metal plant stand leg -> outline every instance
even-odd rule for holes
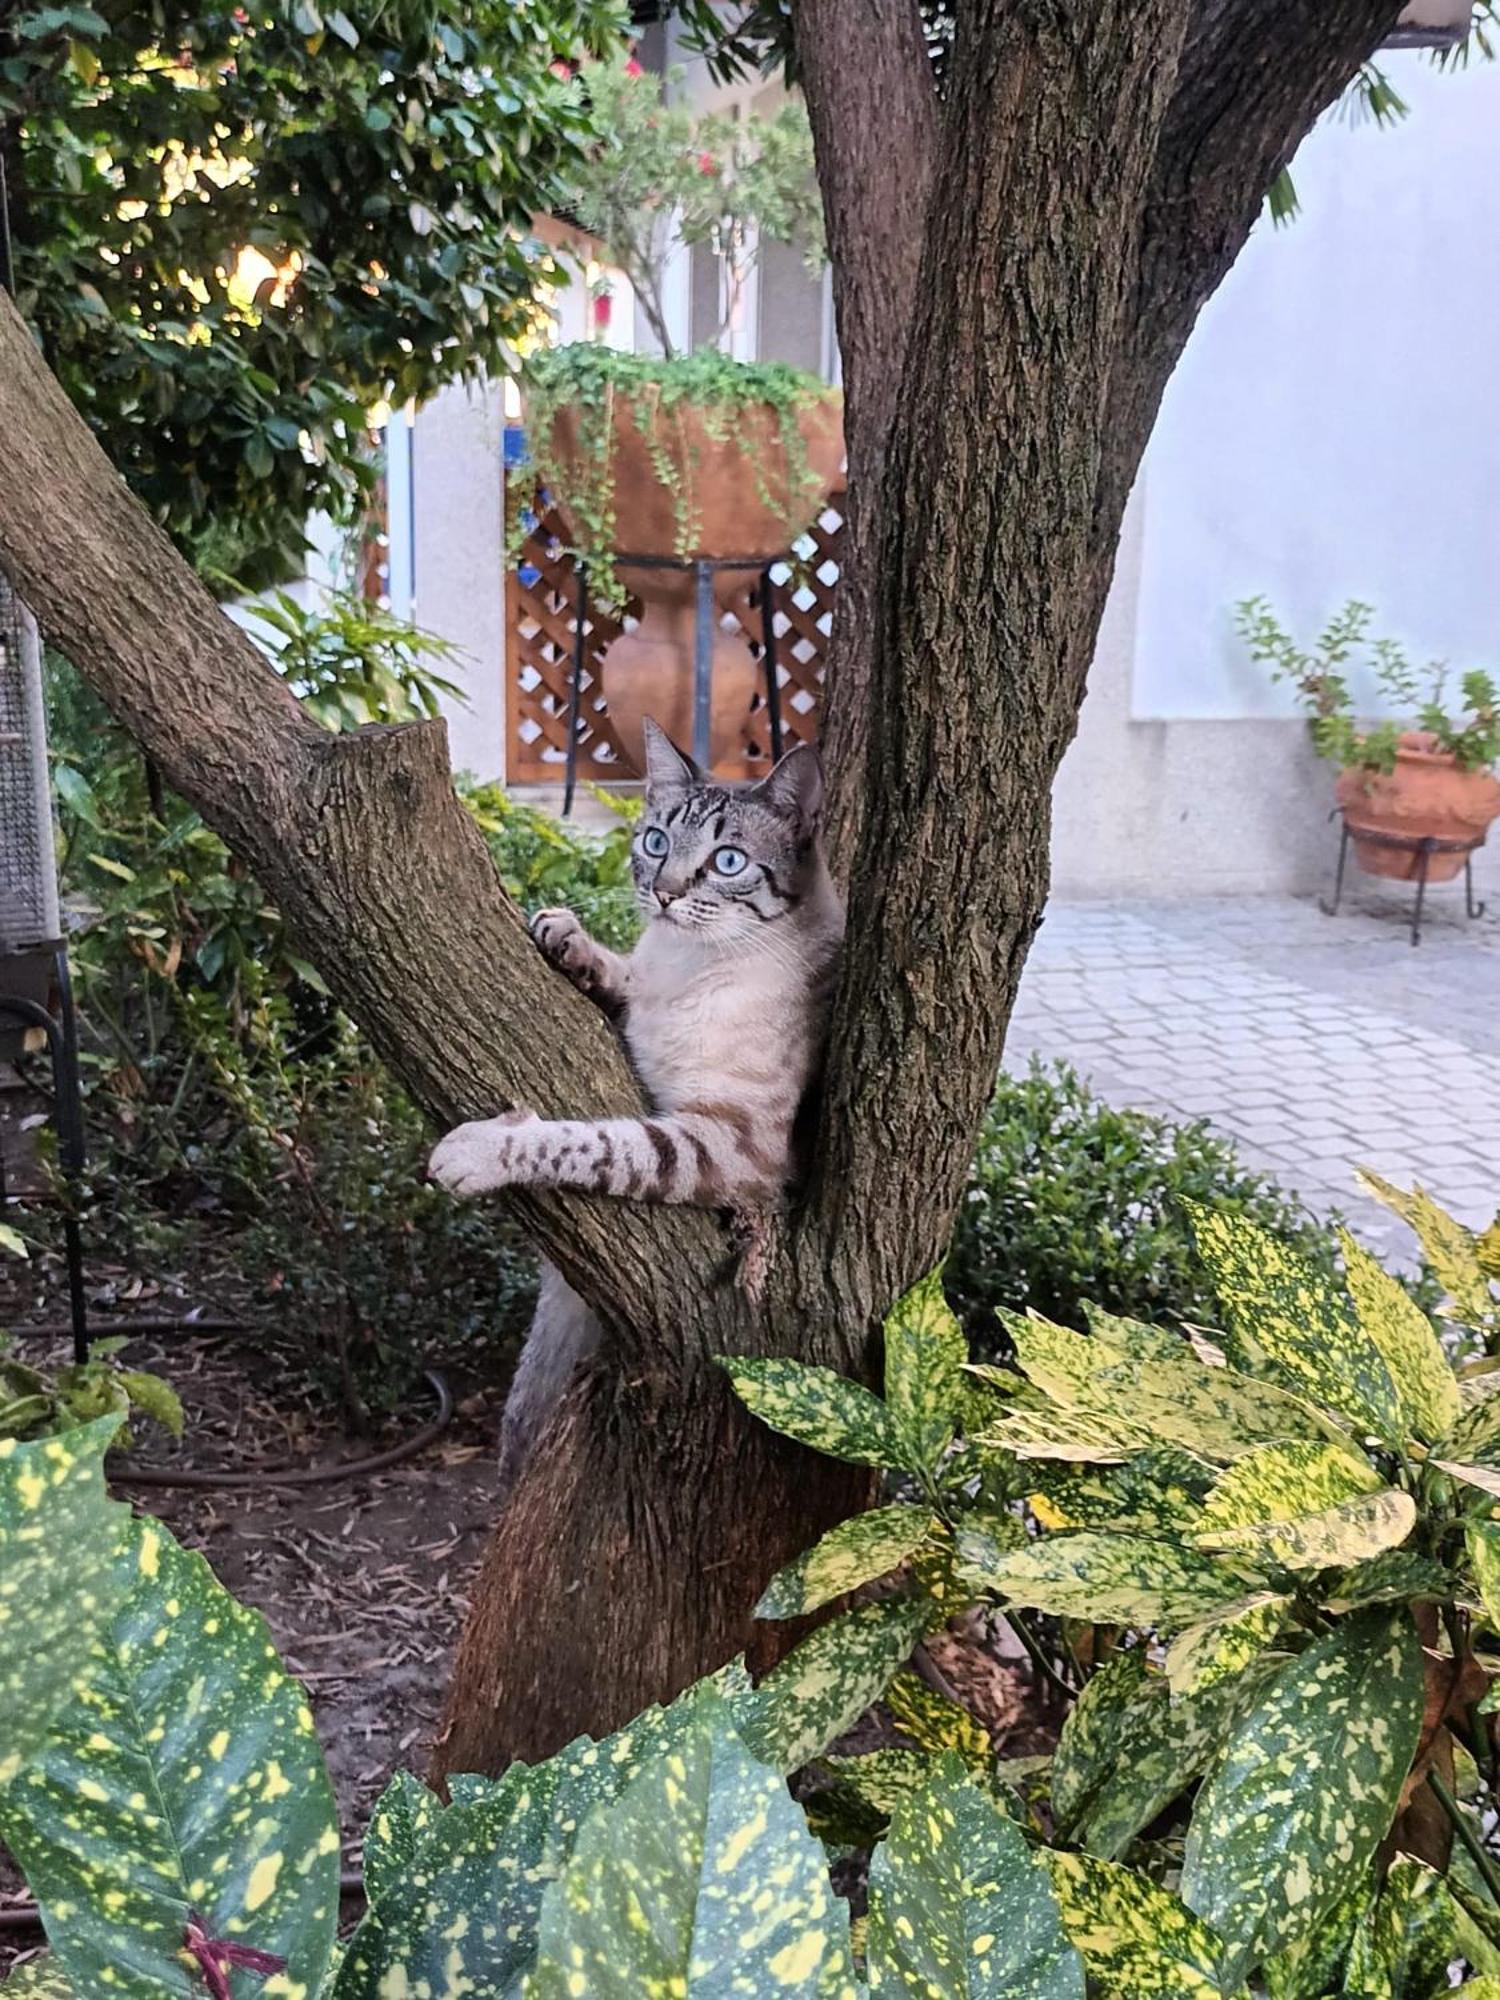
[[[585,661],[588,590],[588,567],[580,561],[576,571],[575,628],[572,657],[565,757],[565,782],[562,812],[564,817],[571,815],[576,785],[578,749],[581,718],[582,685]]]
[[[1332,904],[1320,898],[1320,907],[1325,914],[1331,916],[1336,915],[1340,906],[1350,834],[1347,823],[1341,823],[1341,837]]]
[[[1464,871],[1465,879],[1465,905],[1467,917],[1472,920],[1484,916],[1486,908],[1486,902],[1482,900],[1476,902],[1474,897],[1472,873],[1472,853],[1465,857]]]
[[[772,569],[769,565],[762,571],[760,580],[764,659],[770,752],[773,765],[781,760],[783,748],[783,734],[775,623],[774,591]]]
[[[1417,884],[1410,938],[1410,942],[1413,947],[1419,946],[1421,939],[1421,927],[1430,860],[1436,844],[1432,839],[1422,839],[1417,846],[1418,857]]]
[[[87,1360],[89,1347],[86,1298],[79,1213],[84,1194],[85,1140],[76,1019],[65,950],[59,946],[55,962],[62,1020],[56,1020],[47,1008],[25,997],[0,995],[0,1012],[42,1030],[47,1039],[54,1083],[54,1096],[59,1155],[68,1204],[64,1217],[64,1235],[74,1359],[78,1364]]]

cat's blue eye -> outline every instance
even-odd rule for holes
[[[744,851],[731,846],[725,846],[717,849],[713,857],[713,865],[717,873],[726,877],[732,877],[741,874],[748,865],[748,858]]]
[[[645,829],[641,838],[642,849],[648,857],[660,859],[668,853],[670,844],[668,837],[662,829],[652,826]]]

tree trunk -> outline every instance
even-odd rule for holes
[[[484,1567],[455,1679],[441,1768],[490,1769],[620,1721],[753,1641],[752,1606],[769,1573],[862,1499],[864,1477],[796,1452],[743,1417],[710,1359],[717,1352],[785,1353],[843,1368],[869,1367],[883,1310],[942,1253],[1046,886],[1050,785],[1075,721],[1126,496],[1166,378],[1198,311],[1236,254],[1274,169],[1396,18],[1392,0],[962,0],[946,101],[934,103],[915,0],[795,0],[850,374],[848,418],[857,538],[826,722],[851,916],[815,1170],[805,1201],[782,1228],[761,1303],[735,1287],[726,1232],[710,1216],[548,1195],[517,1202],[523,1224],[602,1319],[606,1346],[564,1403],[503,1517]],[[593,1011],[540,963],[449,783],[439,726],[327,736],[312,724],[133,503],[0,300],[0,557],[44,624],[177,788],[258,872],[331,987],[437,1120],[483,1116],[522,1102],[546,1114],[618,1111],[639,1101],[621,1055]],[[909,179],[893,183],[890,147],[911,146]]]

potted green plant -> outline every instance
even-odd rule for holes
[[[763,241],[797,241],[812,268],[822,265],[822,234],[805,112],[791,101],[772,119],[699,118],[666,98],[662,79],[624,59],[588,64],[577,79],[611,138],[569,188],[571,215],[597,242],[601,259],[626,276],[660,353],[628,353],[591,341],[544,349],[528,360],[525,385],[528,445],[539,481],[562,510],[575,551],[588,563],[594,593],[618,605],[629,591],[641,617],[614,642],[602,662],[607,704],[618,748],[639,763],[642,717],[653,714],[680,742],[691,738],[690,679],[696,582],[691,571],[622,565],[616,557],[768,560],[791,544],[818,513],[842,463],[842,398],[818,378],[779,363],[740,363],[720,351],[719,342],[734,322]],[[664,264],[674,246],[704,244],[719,255],[721,312],[712,340],[689,355],[674,347],[663,295]],[[757,668],[742,640],[715,631],[712,749],[715,762],[731,752],[752,698]],[[724,579],[729,590],[746,582],[742,573]]]
[[[1456,703],[1449,700],[1447,666],[1436,662],[1417,670],[1395,640],[1371,636],[1374,608],[1353,599],[1334,616],[1308,652],[1299,647],[1261,596],[1236,605],[1237,629],[1254,659],[1269,668],[1272,680],[1291,684],[1308,713],[1316,750],[1341,767],[1335,793],[1361,867],[1373,875],[1399,880],[1416,880],[1421,860],[1417,841],[1479,843],[1500,813],[1500,784],[1492,770],[1500,754],[1500,695],[1493,675],[1478,669],[1461,675]],[[1387,720],[1361,730],[1356,722],[1346,668],[1362,658],[1384,695],[1407,711],[1410,721]],[[1430,852],[1425,877],[1433,881],[1451,880],[1463,868],[1463,852]]]

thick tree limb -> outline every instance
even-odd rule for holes
[[[343,1002],[437,1120],[451,1122],[526,1103],[545,1113],[631,1111],[641,1102],[619,1048],[599,1017],[536,954],[473,822],[452,792],[441,723],[329,735],[307,716],[249,639],[227,618],[124,486],[51,375],[9,300],[0,295],[0,436],[6,440],[0,491],[0,557],[49,638],[67,653],[176,789],[254,870]],[[527,1231],[613,1326],[691,1328],[726,1252],[721,1231],[704,1215],[536,1196],[520,1205]]]
[[[832,861],[841,879],[852,856],[862,810],[874,584],[870,522],[900,389],[939,140],[938,105],[917,0],[794,0],[794,35],[814,138],[829,247],[845,397],[849,482],[838,610],[826,670],[824,752],[831,779],[830,818]]]

